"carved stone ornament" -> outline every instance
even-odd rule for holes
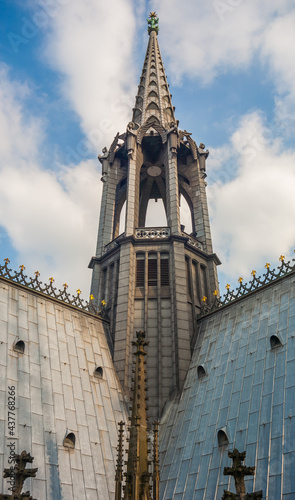
[[[197,149],[199,162],[201,173],[202,171],[205,175],[206,177],[205,171],[206,173],[206,159],[207,159],[209,155],[209,151],[207,149],[205,152],[205,145],[202,143],[201,142],[198,148]]]
[[[234,477],[235,482],[236,494],[225,490],[223,495],[222,500],[227,500],[234,499],[238,500],[257,499],[262,498],[262,491],[246,494],[246,491],[244,477],[248,475],[254,475],[255,467],[247,467],[241,463],[244,462],[246,455],[245,451],[241,453],[235,448],[232,452],[228,451],[228,455],[233,461],[232,467],[224,467],[224,475],[230,475]]]
[[[3,477],[13,479],[12,495],[0,494],[0,500],[17,500],[21,499],[34,500],[31,495],[29,491],[21,493],[24,483],[26,479],[31,477],[35,477],[38,470],[37,468],[26,469],[27,463],[32,463],[34,459],[31,455],[24,450],[20,455],[15,454],[15,466],[11,468],[4,469]]]

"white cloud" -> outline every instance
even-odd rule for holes
[[[72,107],[80,117],[83,130],[97,146],[109,146],[118,130],[123,132],[131,118],[132,109],[136,92],[133,59],[133,46],[132,42],[135,30],[135,18],[132,8],[132,2],[125,0],[108,0],[107,2],[71,0],[70,2],[61,2],[58,8],[58,13],[50,18],[50,29],[47,33],[46,46],[44,52],[48,63],[63,76],[61,90],[65,98],[70,101]]]
[[[160,17],[160,41],[165,57],[168,72],[175,83],[180,83],[185,78],[193,78],[206,85],[218,75],[233,71],[247,70],[253,61],[260,57],[260,64],[265,66],[265,79],[270,78],[276,89],[274,100],[276,111],[276,125],[286,133],[293,134],[295,124],[295,64],[295,15],[294,2],[287,0],[260,1],[252,0],[214,0],[207,2],[185,0],[181,2],[174,0],[151,0],[151,4]]]
[[[174,0],[163,0],[151,2],[160,17],[161,41],[161,45],[170,57],[169,68],[176,80],[184,76],[189,77],[196,77],[205,82],[209,81],[219,72],[245,67],[250,63],[255,52],[260,47],[261,38],[275,16],[285,13],[291,3],[290,1],[273,0],[273,2],[249,0],[222,0],[207,2],[185,0],[181,2]]]
[[[14,81],[12,86],[9,77],[9,68],[4,64],[0,62],[0,79],[1,83],[0,90],[0,150],[1,164],[3,165],[15,156],[20,161],[24,158],[37,155],[38,147],[42,139],[42,125],[40,120],[36,118],[32,119],[29,114],[23,115],[21,103],[29,96],[29,88],[27,84]]]
[[[270,69],[270,73],[276,85],[278,95],[275,100],[276,108],[276,118],[277,126],[283,129],[285,134],[294,134],[295,126],[295,69],[294,60],[295,56],[294,52],[295,48],[295,10],[274,20],[264,34],[261,52],[263,59],[267,60]]]
[[[6,67],[1,67],[0,112],[0,129],[2,139],[0,149],[1,158],[0,177],[0,224],[8,234],[21,262],[13,263],[14,269],[20,264],[25,264],[29,276],[36,270],[40,270],[42,281],[47,281],[50,276],[58,277],[58,286],[68,279],[72,291],[81,288],[87,298],[89,290],[90,272],[86,271],[89,260],[95,251],[95,247],[101,190],[97,161],[89,160],[72,167],[59,165],[54,171],[44,170],[38,161],[39,152],[42,146],[42,134],[38,131],[43,128],[40,120],[30,116],[23,101],[28,94],[28,86],[10,80]]]
[[[243,118],[238,129],[232,136],[227,149],[232,151],[232,159],[238,163],[238,172],[234,179],[227,178],[224,182],[217,181],[214,185],[208,188],[208,192],[214,247],[223,263],[222,270],[227,276],[235,278],[249,274],[253,267],[261,267],[268,259],[274,265],[278,265],[278,257],[283,253],[288,254],[292,253],[295,242],[294,220],[295,216],[294,191],[295,179],[295,152],[291,150],[285,150],[282,143],[279,139],[273,140],[271,131],[265,126],[263,119],[258,113],[252,113]],[[228,169],[225,163],[222,168]]]

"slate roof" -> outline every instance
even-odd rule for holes
[[[246,488],[248,493],[262,489],[264,499],[276,499],[290,500],[295,498],[294,452],[295,444],[294,436],[295,310],[295,278],[292,274],[254,293],[199,321],[199,333],[191,364],[180,400],[169,404],[161,421],[160,434],[160,457],[161,475],[160,498],[179,500],[221,499],[224,488],[235,492],[233,480],[223,474],[223,467],[232,465],[226,453],[235,447],[247,452],[245,465],[256,466],[255,478],[246,477]],[[228,436],[229,444],[223,450],[218,446],[217,433],[223,429]],[[275,335],[283,345],[272,349],[269,338]],[[198,368],[201,364],[205,370],[205,376],[198,379]]]

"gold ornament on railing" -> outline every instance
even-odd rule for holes
[[[33,290],[58,300],[60,300],[64,303],[99,316],[103,313],[103,317],[107,319],[107,313],[104,309],[101,313],[93,304],[94,295],[90,296],[90,300],[87,302],[80,298],[81,290],[77,290],[77,295],[72,295],[67,292],[68,287],[67,283],[63,283],[63,289],[56,289],[53,285],[54,279],[53,277],[49,278],[49,283],[43,283],[38,279],[40,275],[39,271],[34,271],[34,277],[29,277],[23,274],[25,267],[24,265],[19,266],[20,271],[14,271],[8,267],[10,260],[7,258],[4,259],[4,265],[0,265],[0,277],[10,280],[11,282],[20,284],[27,287],[29,290]]]

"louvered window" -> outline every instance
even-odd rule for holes
[[[108,289],[109,287],[108,299],[109,305],[111,304],[113,296],[113,292],[114,288],[113,286],[114,270],[114,263],[112,263],[109,268],[109,278]]]
[[[201,287],[201,291],[202,295],[206,296],[206,297],[208,296],[207,283],[207,273],[206,268],[205,266],[201,264],[200,269]]]
[[[101,295],[101,300],[106,300],[106,292],[107,274],[107,268],[105,268],[102,270],[101,277]]]
[[[169,286],[169,258],[168,254],[162,254],[161,257],[161,286]]]
[[[156,254],[149,254],[148,263],[148,286],[157,286],[157,258]]]
[[[144,255],[138,254],[137,257],[136,279],[136,287],[144,287],[144,280],[145,268],[145,264]]]
[[[191,298],[191,280],[190,267],[190,263],[188,258],[186,257],[185,261],[186,265],[186,274],[187,288],[187,292],[188,298],[192,299]]]

